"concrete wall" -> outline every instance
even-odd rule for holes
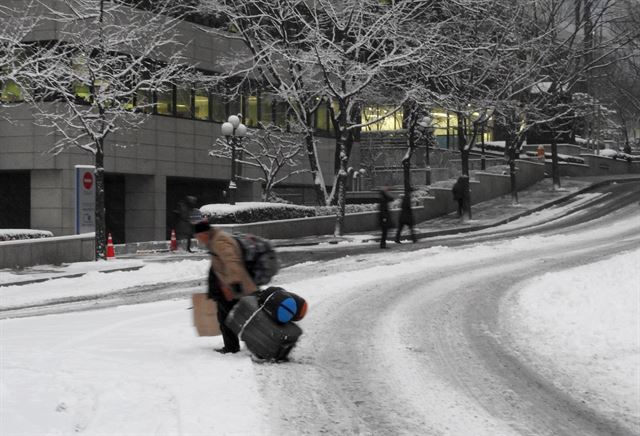
[[[640,161],[627,162],[626,160],[616,159],[590,154],[581,154],[580,157],[584,158],[586,165],[588,165],[590,170],[589,175],[593,176],[619,174],[640,174]]]
[[[6,241],[0,242],[0,269],[7,268],[21,268],[43,264],[56,264],[86,261],[93,261],[95,256],[94,233],[70,236],[44,238],[15,241]]]
[[[251,233],[272,239],[284,239],[316,235],[333,235],[336,217],[332,216],[314,217],[245,224],[228,224],[219,226],[231,232]],[[471,181],[471,199],[474,204],[510,193],[510,177],[506,175],[476,172],[474,177]],[[457,210],[457,204],[452,200],[451,185],[447,187],[431,187],[432,198],[425,199],[423,206],[414,208],[414,219],[419,222]],[[537,162],[517,161],[517,185],[520,190],[532,185],[544,178],[544,164]],[[361,232],[374,231],[378,230],[377,211],[345,215],[344,232]],[[399,210],[392,210],[392,221],[397,222]]]
[[[559,162],[558,169],[560,177],[583,177],[591,175],[591,170],[589,165],[583,164],[569,163],[563,162]],[[549,160],[545,160],[545,170],[550,177],[552,174],[552,162]]]
[[[578,156],[586,151],[586,148],[578,145],[570,144],[557,144],[557,149],[559,154],[564,154],[574,156]],[[523,146],[523,151],[525,152],[530,151],[535,152],[540,144],[528,144]],[[552,152],[550,144],[543,144],[546,153],[550,153]]]

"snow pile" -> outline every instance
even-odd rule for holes
[[[32,239],[49,237],[53,236],[52,232],[48,231],[41,230],[25,229],[0,229],[0,241],[8,241],[15,240]]]
[[[597,263],[555,273],[546,274],[507,298],[513,305],[504,304],[505,327],[523,354],[535,362],[536,369],[574,396],[612,414],[640,418],[638,403],[640,396],[640,285],[638,273],[640,269],[640,250],[635,250]]]

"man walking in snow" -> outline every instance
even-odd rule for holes
[[[417,242],[413,226],[414,224],[411,201],[411,190],[406,192],[403,198],[401,208],[397,230],[395,238],[395,243],[400,243],[400,239],[402,230],[405,225],[410,229],[411,238],[414,243]]]
[[[208,221],[201,221],[195,224],[194,234],[200,244],[208,249],[211,255],[211,267],[209,271],[208,296],[217,303],[217,314],[221,332],[223,337],[224,347],[216,350],[221,353],[237,353],[240,348],[239,340],[235,333],[226,326],[224,322],[229,313],[241,297],[255,292],[257,288],[245,267],[243,259],[242,249],[232,235],[209,225]]]

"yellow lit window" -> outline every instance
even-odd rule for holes
[[[195,95],[195,118],[201,120],[209,120],[209,95],[207,90],[196,90]]]
[[[74,96],[88,102],[90,99],[90,88],[88,85],[76,82],[73,86],[73,92]]]
[[[316,129],[323,131],[329,131],[330,124],[328,114],[328,108],[325,104],[321,104],[318,108],[316,114]]]
[[[164,115],[173,115],[173,91],[171,85],[168,85],[163,89],[156,91],[157,100],[156,103],[156,113]]]
[[[363,123],[368,123],[382,117],[385,117],[377,122],[371,124],[364,127],[364,131],[390,131],[402,129],[403,119],[403,112],[400,110],[390,115],[394,108],[389,106],[379,106],[369,105],[364,107],[362,114],[362,119]]]
[[[12,80],[8,80],[2,88],[2,92],[0,96],[0,100],[4,103],[13,103],[18,102],[23,100],[22,91],[20,87]]]
[[[273,99],[272,95],[266,93],[262,93],[260,97],[260,121],[267,125],[272,122],[272,111],[273,113],[272,105]]]
[[[191,118],[192,111],[191,92],[191,88],[186,85],[179,85],[176,90],[176,116],[184,118]]]
[[[246,114],[244,112],[244,123],[248,126],[252,127],[256,127],[258,122],[258,100],[257,96],[249,96],[246,98],[247,102]]]

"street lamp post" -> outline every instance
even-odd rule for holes
[[[242,114],[229,116],[227,122],[223,123],[221,127],[221,133],[226,137],[227,144],[231,146],[231,172],[228,190],[229,190],[229,205],[235,205],[237,184],[236,159],[236,151],[239,139],[245,136],[247,132],[247,127],[241,123]]]
[[[426,172],[425,179],[426,185],[431,185],[431,179],[430,158],[429,149],[432,133],[433,135],[434,128],[432,119],[428,116],[424,116],[418,123],[423,131],[425,139],[425,151],[426,149],[425,160]]]

